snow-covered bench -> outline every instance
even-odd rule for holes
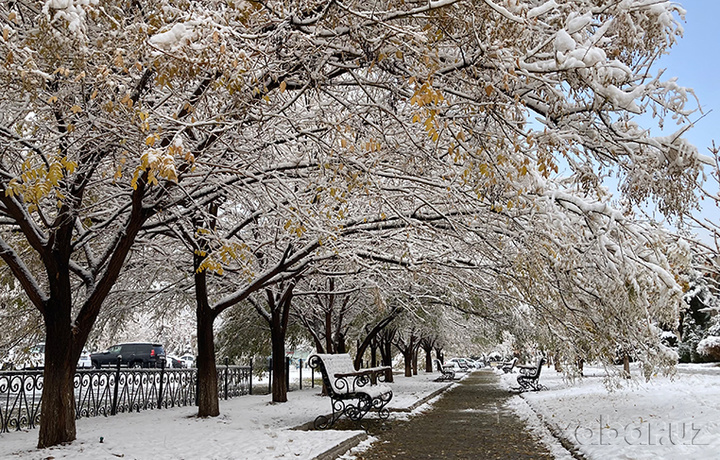
[[[333,413],[329,418],[324,415],[318,416],[314,423],[316,429],[324,429],[333,425],[343,414],[355,422],[362,419],[369,410],[376,410],[381,418],[388,418],[389,412],[385,407],[392,398],[393,394],[389,385],[383,383],[387,371],[392,368],[386,366],[356,370],[349,354],[314,354],[308,358],[309,366],[320,371],[327,392],[331,399]]]
[[[503,362],[501,366],[501,370],[505,373],[511,373],[513,370],[519,358],[515,357],[512,360]]]
[[[445,365],[441,363],[439,359],[434,359],[434,361],[436,368],[442,375],[436,380],[438,381],[453,380],[455,376],[454,365]]]
[[[543,364],[546,362],[544,357],[539,357],[535,365],[519,365],[517,366],[520,371],[520,375],[517,376],[517,381],[520,386],[512,389],[514,391],[522,392],[531,390],[535,391],[544,390],[547,388],[539,383],[539,379]]]

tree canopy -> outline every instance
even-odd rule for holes
[[[20,0],[1,4],[0,85],[0,256],[44,321],[51,365],[46,368],[45,407],[62,416],[57,429],[42,423],[40,446],[74,439],[70,371],[113,289],[162,264],[191,273],[209,321],[256,292],[294,284],[307,271],[338,260],[386,277],[402,268],[412,289],[481,316],[514,315],[527,321],[547,343],[567,343],[579,351],[591,340],[597,355],[607,359],[611,345],[625,340],[646,344],[657,322],[671,322],[683,295],[676,278],[687,262],[687,245],[633,215],[632,206],[652,198],[666,215],[684,215],[696,205],[696,183],[706,159],[681,137],[692,113],[691,91],[653,71],[651,64],[677,41],[683,9],[671,2],[582,0],[568,3],[535,0],[339,1],[240,1]],[[679,123],[676,135],[653,138],[636,120],[642,112]],[[602,181],[609,175],[617,175],[625,202],[615,207]],[[647,351],[648,370],[667,356]]]

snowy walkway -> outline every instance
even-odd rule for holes
[[[555,459],[544,444],[539,443],[528,431],[525,424],[506,404],[511,395],[500,384],[499,378],[490,370],[474,371],[456,387],[446,393],[432,405],[433,409],[404,421],[391,420],[386,422],[363,424],[373,436],[378,438],[367,451],[352,454],[359,460],[382,460],[402,458],[417,459]]]

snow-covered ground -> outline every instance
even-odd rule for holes
[[[564,442],[590,459],[651,459],[655,460],[689,458],[696,460],[717,459],[720,445],[720,368],[709,365],[683,365],[673,378],[660,377],[608,393],[601,370],[586,366],[585,378],[572,383],[566,381],[552,369],[544,368],[540,381],[549,389],[511,397],[508,406],[526,420],[530,430],[542,438],[559,460],[571,458],[551,434],[562,437]],[[154,460],[209,459],[311,459],[363,431],[303,431],[290,429],[313,421],[315,416],[330,413],[330,403],[316,388],[290,392],[287,404],[270,404],[268,396],[245,396],[221,402],[221,417],[198,420],[194,408],[180,408],[84,419],[77,422],[78,439],[70,445],[40,450],[36,449],[37,429],[0,435],[0,458],[21,460],[38,459],[150,459]],[[438,374],[422,374],[411,378],[396,376],[392,408],[410,410],[421,400],[447,384],[432,381]],[[504,384],[514,386],[517,374],[504,375],[498,372]],[[392,413],[390,417],[405,418],[409,413]]]
[[[543,369],[540,380],[547,387],[547,391],[525,393],[512,399],[509,405],[521,415],[528,405],[541,417],[526,417],[532,425],[543,425],[589,459],[649,459],[658,460],[683,458],[697,460],[720,458],[720,368],[713,365],[680,365],[674,377],[655,377],[649,382],[637,381],[621,389],[609,392],[603,382],[602,369],[585,367],[585,378],[572,383],[563,380],[562,375],[547,367]],[[517,374],[502,375],[505,385],[516,386]]]
[[[107,459],[197,460],[202,459],[311,459],[344,441],[364,432],[360,431],[303,431],[290,429],[313,421],[318,415],[331,413],[330,399],[320,395],[320,387],[289,392],[287,403],[272,404],[268,395],[244,396],[220,402],[221,417],[202,419],[195,417],[197,411],[194,407],[153,410],[110,417],[96,417],[77,420],[77,440],[69,445],[40,450],[36,449],[38,430],[33,430],[0,434],[0,458],[17,460],[64,459],[92,460]],[[420,400],[449,384],[432,381],[439,375],[422,373],[411,378],[396,375],[393,385],[394,397],[389,406],[393,410],[409,410]],[[406,417],[408,414],[391,414],[391,417]]]

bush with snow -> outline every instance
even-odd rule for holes
[[[720,336],[710,335],[701,340],[698,344],[697,348],[697,352],[702,355],[710,357],[717,360],[720,360]]]

